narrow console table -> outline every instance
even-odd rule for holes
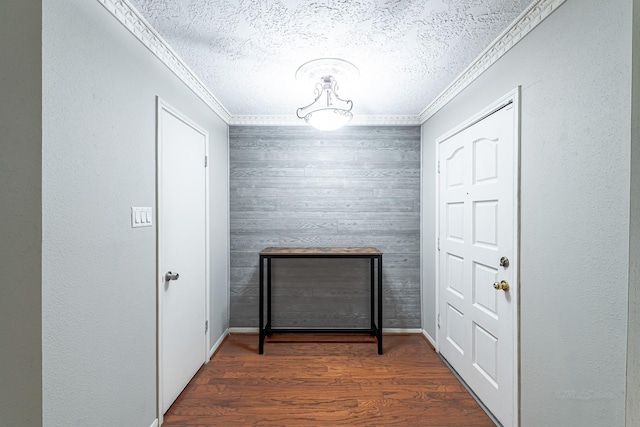
[[[259,354],[263,354],[265,337],[275,332],[288,333],[366,333],[376,337],[378,346],[378,354],[382,354],[382,252],[373,247],[271,247],[263,249],[259,254]],[[277,258],[317,258],[370,259],[370,316],[371,324],[370,328],[328,329],[311,328],[307,329],[300,329],[272,328],[271,323],[271,303],[272,287],[271,260]],[[375,265],[377,259],[377,324],[375,320],[375,303],[376,299],[375,284]],[[264,285],[265,273],[265,259],[267,284],[266,289],[267,309],[265,325],[264,309],[265,289]]]

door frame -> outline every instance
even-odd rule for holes
[[[514,323],[512,340],[514,344],[513,355],[513,388],[514,392],[512,401],[514,418],[514,427],[519,426],[520,414],[520,314],[520,209],[520,117],[521,113],[520,96],[521,87],[518,86],[460,124],[436,139],[435,144],[435,160],[434,169],[436,177],[435,206],[435,268],[436,277],[435,290],[435,319],[436,330],[435,343],[436,350],[440,355],[440,320],[441,316],[440,309],[440,271],[439,262],[440,256],[439,243],[440,237],[439,233],[440,227],[440,176],[438,163],[441,143],[486,118],[510,103],[514,105],[514,117],[513,154],[515,162],[513,174],[514,190],[514,228],[513,233],[514,255],[509,266],[513,268],[514,282],[511,287],[514,302],[512,306]]]
[[[156,264],[157,268],[156,275],[156,304],[157,308],[156,315],[156,363],[157,385],[156,389],[157,413],[160,426],[163,421],[164,412],[169,408],[163,408],[162,396],[163,386],[163,377],[162,336],[163,294],[161,290],[164,283],[163,275],[164,267],[161,262],[164,251],[162,240],[163,235],[162,218],[163,213],[160,208],[163,198],[162,178],[164,173],[162,165],[163,156],[161,140],[162,116],[163,110],[179,119],[205,137],[205,155],[208,160],[209,153],[209,133],[157,95],[156,100],[156,222],[157,226],[156,243]],[[205,284],[205,299],[204,303],[205,321],[210,327],[210,222],[209,169],[208,165],[204,167],[205,173]],[[205,365],[209,360],[210,335],[207,327],[204,341],[203,358]]]

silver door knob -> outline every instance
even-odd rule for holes
[[[165,281],[178,280],[179,276],[179,274],[177,273],[173,273],[170,271],[165,274]]]

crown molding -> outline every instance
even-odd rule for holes
[[[207,105],[227,123],[231,120],[231,115],[228,111],[169,45],[136,10],[127,0],[98,0],[111,14],[141,42],[183,82]]]
[[[295,115],[234,115],[229,122],[229,125],[234,126],[290,126],[303,125],[302,120],[298,119]]]
[[[423,124],[438,111],[468,86],[479,76],[514,46],[567,0],[538,0],[531,4],[528,9],[524,12],[448,86],[417,116],[367,115],[354,117],[349,125],[356,126],[379,125],[414,126]],[[229,125],[244,125],[289,126],[304,125],[304,122],[293,115],[232,115],[168,44],[137,11],[127,0],[96,0],[101,4],[204,102]]]
[[[306,122],[294,115],[233,115],[229,121],[229,125],[236,126],[306,126]],[[419,116],[404,116],[382,115],[356,115],[348,124],[348,126],[420,126]]]
[[[389,125],[398,126],[418,126],[422,123],[419,120],[419,116],[413,115],[354,115],[354,117],[350,123],[351,125],[360,126],[378,125],[379,126]]]
[[[547,17],[567,0],[538,0],[532,4],[487,48],[448,86],[418,115],[420,124],[425,122],[469,85],[493,64],[513,47]]]

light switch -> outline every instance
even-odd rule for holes
[[[152,207],[131,207],[131,224],[132,228],[143,227],[148,227],[152,226]]]

